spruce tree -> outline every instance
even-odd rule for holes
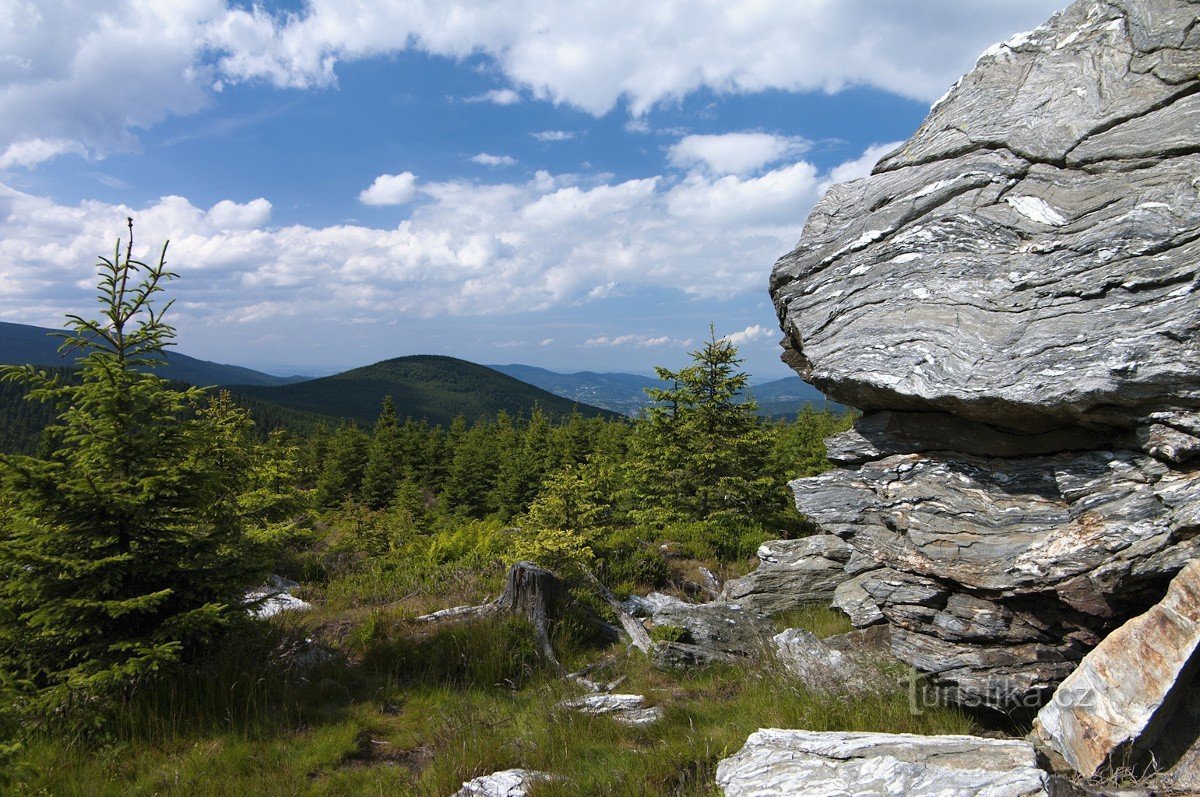
[[[392,399],[389,395],[383,401],[381,411],[373,430],[362,481],[362,502],[372,509],[382,509],[391,502],[403,473],[404,453],[402,432]]]
[[[226,400],[209,401],[200,388],[178,389],[153,373],[175,333],[162,318],[170,303],[155,307],[165,283],[176,275],[166,270],[166,245],[155,266],[132,259],[132,219],[125,253],[119,241],[113,259],[100,258],[100,321],[70,315],[63,351],[82,353],[76,380],[26,366],[2,368],[3,378],[29,385],[29,397],[57,407],[58,419],[47,431],[47,456],[0,456],[0,665],[39,698],[57,703],[81,692],[91,698],[110,688],[123,686],[185,655],[242,612],[242,592],[262,576],[246,535],[251,521],[241,499],[252,468],[252,425],[247,415]]]
[[[769,515],[772,502],[771,481],[765,470],[769,449],[769,432],[757,414],[757,404],[746,393],[748,375],[741,371],[736,347],[726,339],[718,338],[710,326],[710,338],[701,349],[691,352],[692,364],[678,372],[657,368],[659,377],[673,386],[647,391],[656,402],[633,436],[633,471],[638,503],[647,508],[643,520],[706,520],[720,517],[762,519]]]

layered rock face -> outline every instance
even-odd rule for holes
[[[1170,578],[1200,551],[1200,301],[1200,3],[1183,0],[1080,0],[1037,30],[991,48],[934,110],[913,138],[878,164],[871,178],[833,187],[810,216],[798,248],[778,261],[770,287],[785,335],[785,360],[832,399],[864,410],[856,429],[829,442],[837,470],[792,484],[799,509],[850,546],[857,576],[837,587],[835,598],[859,625],[889,623],[894,654],[935,677],[962,700],[1004,708],[1041,703],[1104,634],[1161,597]]]

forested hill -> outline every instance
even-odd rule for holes
[[[398,415],[446,425],[459,415],[470,421],[493,417],[501,410],[513,415],[528,415],[535,405],[551,418],[565,418],[576,412],[586,417],[618,417],[617,413],[561,397],[484,366],[451,357],[431,355],[417,355],[391,359],[331,376],[279,387],[235,386],[230,389],[237,395],[259,399],[289,408],[370,423],[378,416],[383,398],[392,396]]]
[[[664,388],[670,386],[657,378],[627,373],[600,373],[592,372],[560,373],[533,366],[517,364],[487,366],[495,370],[560,396],[629,415],[634,415],[651,403],[645,391],[649,388]]]
[[[168,350],[166,354],[167,366],[156,372],[164,378],[201,386],[242,384],[263,386],[280,385],[303,381],[303,378],[274,376],[247,368],[201,360]],[[73,366],[73,359],[59,356],[58,348],[63,340],[54,334],[59,331],[30,325],[0,322],[0,364],[29,364],[45,367]]]
[[[598,373],[592,372],[560,373],[529,365],[509,364],[489,367],[560,396],[634,416],[653,403],[645,390],[649,388],[667,388],[668,384],[654,377],[625,373]],[[826,399],[822,393],[795,375],[773,381],[752,385],[749,391],[757,401],[760,415],[775,418],[792,418],[808,403],[819,409],[828,408],[837,412],[844,411],[844,407]]]

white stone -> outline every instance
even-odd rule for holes
[[[538,783],[553,780],[545,773],[522,769],[509,769],[473,779],[464,783],[452,797],[527,797],[532,786]]]
[[[802,730],[762,729],[751,735],[740,752],[719,763],[716,778],[726,797],[901,797],[1035,797],[1049,794],[1049,777],[1036,767],[1036,756],[1032,745],[1024,741],[987,739],[968,736],[923,736],[908,734],[852,733],[821,733]]]

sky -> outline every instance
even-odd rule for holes
[[[757,380],[789,375],[778,357],[779,327],[765,287],[773,263],[799,241],[805,217],[830,184],[865,176],[879,157],[909,137],[941,96],[990,44],[1043,23],[1064,0],[483,0],[294,0],[261,4],[227,0],[0,0],[0,320],[61,327],[65,313],[95,314],[96,257],[112,253],[129,215],[135,219],[135,253],[149,259],[169,240],[171,321],[182,353],[282,374],[320,375],[409,353],[445,354],[483,363],[525,363],[562,371],[651,372],[655,365],[679,368],[710,331],[734,341]]]

